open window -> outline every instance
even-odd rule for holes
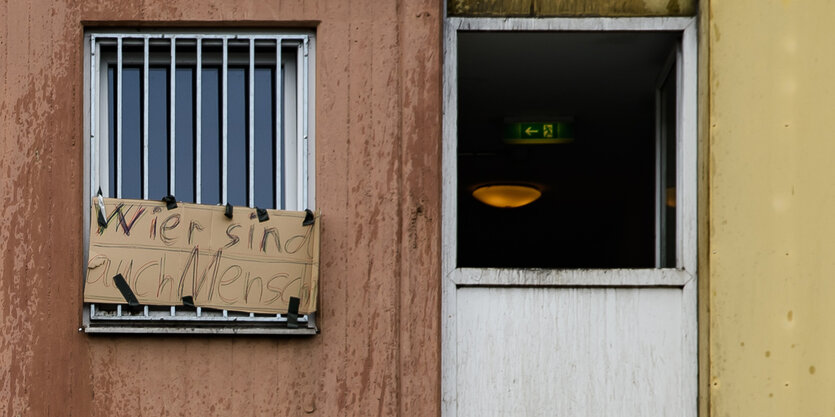
[[[697,403],[696,100],[696,26],[694,18],[447,18],[445,23],[444,76],[442,359],[443,416],[522,415],[543,410],[556,415],[696,415]]]
[[[675,267],[675,133],[676,79],[671,63],[681,39],[681,32],[458,32],[458,112],[457,135],[458,188],[457,263],[458,267],[529,268],[634,268]],[[475,198],[497,186],[526,187],[539,194],[535,200],[513,209]]]
[[[294,210],[314,209],[313,122],[314,35],[308,32],[140,30],[116,31],[88,31],[86,35],[85,96],[86,165],[89,181],[85,188],[85,230],[89,230],[89,199],[100,190],[105,197],[159,200],[170,193],[185,202]],[[83,321],[88,332],[152,332],[315,333],[314,316],[301,316],[301,329],[287,329],[285,316],[245,313],[178,306],[129,309],[125,306],[87,304]]]

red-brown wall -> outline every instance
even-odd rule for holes
[[[207,415],[431,416],[440,414],[440,87],[442,3],[436,0],[390,1],[303,0],[127,1],[16,0],[0,3],[0,199],[0,416]],[[320,335],[312,337],[245,337],[89,336],[79,332],[81,319],[83,183],[83,29],[102,25],[132,26],[207,26],[314,27],[317,35],[316,100],[316,170],[317,206],[324,214],[322,239]]]

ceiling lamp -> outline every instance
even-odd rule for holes
[[[477,188],[472,192],[473,197],[483,203],[494,207],[503,208],[514,208],[524,206],[538,200],[542,194],[541,191],[534,187],[529,185],[519,185],[506,184],[502,185],[485,185]]]

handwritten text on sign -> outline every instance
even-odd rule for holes
[[[268,210],[269,219],[261,222],[253,208],[235,207],[233,218],[224,216],[224,207],[181,203],[169,211],[164,203],[144,200],[104,199],[106,228],[100,227],[97,221],[99,207],[94,198],[91,213],[89,258],[83,300],[92,303],[126,303],[112,279],[121,273],[141,305],[182,305],[182,297],[191,296],[195,306],[258,313],[286,313],[290,297],[300,298],[299,314],[315,312],[318,286],[319,242],[320,223],[318,215],[313,225],[303,226],[304,212]]]

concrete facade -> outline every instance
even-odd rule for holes
[[[442,27],[446,3],[426,0],[394,1],[289,0],[285,1],[24,1],[0,3],[0,196],[2,203],[0,274],[0,416],[206,415],[440,416],[441,103]],[[309,337],[88,336],[78,331],[81,322],[83,230],[83,35],[85,28],[100,27],[302,27],[315,29],[317,38],[317,104],[316,171],[317,207],[323,211],[320,335]],[[828,395],[835,387],[835,328],[828,320],[835,312],[829,297],[835,291],[831,211],[835,208],[832,156],[835,58],[827,51],[835,41],[835,3],[823,1],[677,1],[530,2],[449,2],[449,13],[482,15],[699,15],[700,21],[700,174],[699,212],[700,234],[700,416],[827,416],[835,413],[835,399]]]
[[[5,222],[0,228],[3,251],[0,273],[0,416],[164,415],[434,415],[439,413],[439,333],[440,43],[442,12],[440,2],[246,1],[188,2],[29,1],[0,3],[0,186]],[[302,27],[315,29],[321,58],[317,65],[317,205],[328,217],[323,223],[321,310],[319,317],[321,334],[314,337],[92,337],[78,332],[81,317],[83,170],[83,29],[102,26],[203,27]]]

